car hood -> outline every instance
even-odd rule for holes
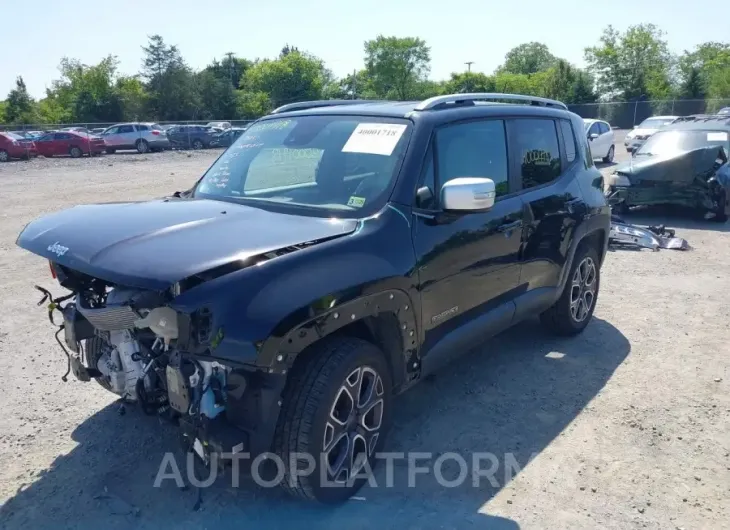
[[[689,151],[666,155],[644,156],[633,157],[629,162],[615,168],[615,173],[626,176],[632,181],[644,180],[655,181],[669,181],[690,183],[696,178],[707,180],[714,172],[720,148],[710,146]]]
[[[658,131],[658,129],[641,128],[637,128],[632,130],[627,133],[627,138],[630,139],[640,135],[643,136],[648,135],[648,136],[652,135]]]
[[[239,204],[203,199],[178,199],[168,198],[153,201],[83,205],[49,215],[29,223],[20,234],[16,242],[20,247],[67,267],[107,281],[132,287],[163,289],[182,279],[241,259],[306,242],[335,237],[354,232],[357,220],[336,220],[277,213]]]

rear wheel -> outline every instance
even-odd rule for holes
[[[5,162],[9,161],[10,157],[7,151],[3,150],[0,149],[0,162]]]
[[[728,219],[726,212],[726,208],[727,196],[725,190],[716,183],[712,190],[712,198],[714,205],[712,212],[714,216],[711,220],[715,222],[722,223],[726,222]]]
[[[195,139],[192,143],[193,150],[194,149],[202,149],[205,147],[203,143],[200,139]]]
[[[136,142],[135,146],[138,153],[143,154],[149,152],[149,145],[147,141],[143,139],[141,139]]]
[[[609,150],[606,156],[606,157],[603,158],[603,162],[606,163],[612,163],[614,159],[615,151],[615,149],[613,145],[612,145]]]
[[[600,284],[600,276],[599,261],[596,249],[581,243],[575,254],[567,282],[559,299],[548,310],[541,314],[541,322],[551,331],[557,334],[566,336],[575,335],[583,331],[592,318],[596,303]]]
[[[107,154],[113,154],[117,151],[115,149],[111,148],[106,148],[105,150]]]
[[[367,479],[366,472],[373,468],[375,451],[383,444],[388,423],[391,403],[391,380],[387,363],[381,351],[371,343],[353,337],[333,337],[324,339],[307,352],[308,361],[293,372],[285,390],[282,408],[275,434],[274,451],[283,461],[285,474],[281,485],[292,495],[325,503],[333,503],[345,501],[361,488]],[[294,460],[290,456],[297,453],[308,455],[315,469],[307,475],[297,474],[297,469],[308,469],[309,465],[301,459]]]
[[[70,148],[69,153],[72,158],[78,158],[82,156],[83,155],[83,151],[78,147],[74,146]]]

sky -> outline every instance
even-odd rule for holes
[[[380,34],[388,36],[418,36],[431,47],[431,79],[445,79],[453,72],[466,70],[465,61],[473,61],[472,70],[490,73],[503,62],[505,52],[526,41],[544,42],[555,55],[582,66],[584,48],[597,43],[603,29],[609,24],[620,30],[637,23],[654,23],[666,32],[671,51],[679,53],[706,41],[729,41],[726,0],[704,0],[699,9],[681,9],[678,0],[613,0],[609,1],[531,0],[508,1],[462,0],[453,4],[439,0],[369,0],[363,3],[328,0],[255,0],[171,0],[77,1],[37,0],[27,5],[28,14],[4,18],[1,32],[6,51],[0,55],[0,100],[14,87],[16,76],[22,75],[32,96],[43,97],[52,80],[59,77],[58,64],[64,56],[92,65],[110,53],[118,57],[120,73],[133,74],[139,72],[147,36],[160,33],[168,44],[176,44],[189,65],[198,70],[228,52],[250,59],[275,58],[286,43],[322,58],[335,75],[341,76],[363,67],[363,42]],[[7,7],[26,5],[12,0],[0,0],[0,10],[8,14]]]

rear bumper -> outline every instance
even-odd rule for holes
[[[148,143],[151,148],[161,149],[165,149],[171,146],[169,139],[165,138],[156,138],[154,139],[147,139]]]

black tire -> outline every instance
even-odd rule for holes
[[[85,348],[87,367],[96,369],[97,367],[98,361],[103,352],[104,346],[103,338],[97,337],[85,340],[84,350]],[[106,377],[100,377],[98,378],[94,378],[96,382],[108,391],[112,392],[110,383]]]
[[[135,147],[138,153],[143,154],[149,152],[149,145],[147,141],[143,139],[141,139],[136,142]]]
[[[5,150],[1,150],[0,148],[0,162],[6,162],[10,161],[10,157],[8,152]]]
[[[198,139],[194,139],[192,143],[192,148],[197,150],[202,149],[205,147],[205,146],[202,140]]]
[[[612,145],[609,150],[606,157],[603,158],[603,162],[606,163],[612,163],[614,158],[615,152],[615,147]]]
[[[726,206],[727,198],[725,190],[719,187],[719,184],[716,184],[717,187],[713,189],[713,200],[715,203],[715,208],[712,212],[714,216],[711,221],[719,223],[723,223],[727,222],[728,218],[725,210]]]
[[[321,455],[348,457],[350,447],[365,448],[365,454],[371,469],[376,465],[373,457],[384,441],[390,416],[391,398],[391,377],[385,357],[379,349],[367,341],[350,337],[328,337],[311,347],[304,364],[295,368],[284,392],[282,407],[275,433],[273,448],[284,464],[284,477],[280,485],[294,497],[326,503],[344,502],[360,489],[367,479],[363,477],[355,480],[349,478],[341,485],[334,487],[322,482],[323,475]],[[366,394],[374,399],[362,408],[352,406],[342,427],[335,425],[336,418],[344,415],[350,394],[349,388],[362,395],[362,384],[367,380],[371,392]],[[293,453],[306,453],[314,458],[315,470],[307,476],[297,475],[289,458]],[[369,420],[374,425],[379,412],[378,428],[367,431],[364,427]],[[336,466],[336,477],[343,478],[344,465]],[[354,374],[358,374],[356,384],[349,384]],[[341,452],[347,434],[347,450]],[[360,417],[352,417],[366,410],[371,410]],[[363,475],[362,466],[358,475]],[[324,453],[328,443],[328,452]],[[301,467],[306,468],[306,461]]]
[[[595,248],[581,243],[576,251],[564,289],[559,299],[547,310],[540,315],[541,322],[549,330],[557,335],[566,336],[576,335],[583,331],[592,318],[599,292],[600,284],[600,272],[598,255]],[[591,262],[593,267],[593,286],[589,304],[586,300],[586,293],[589,289],[587,284],[591,273],[585,269],[581,269],[581,276],[585,276],[583,285],[577,287],[577,293],[575,282],[577,277],[576,273],[579,267],[587,266]],[[577,306],[573,308],[573,303],[576,299],[580,299]],[[582,307],[590,306],[586,310],[581,309],[580,300],[582,300]]]
[[[72,146],[69,150],[69,155],[73,158],[79,158],[83,156],[83,152],[82,149],[76,146]]]
[[[116,151],[116,149],[112,148],[106,148],[105,150],[107,154],[114,154]]]

